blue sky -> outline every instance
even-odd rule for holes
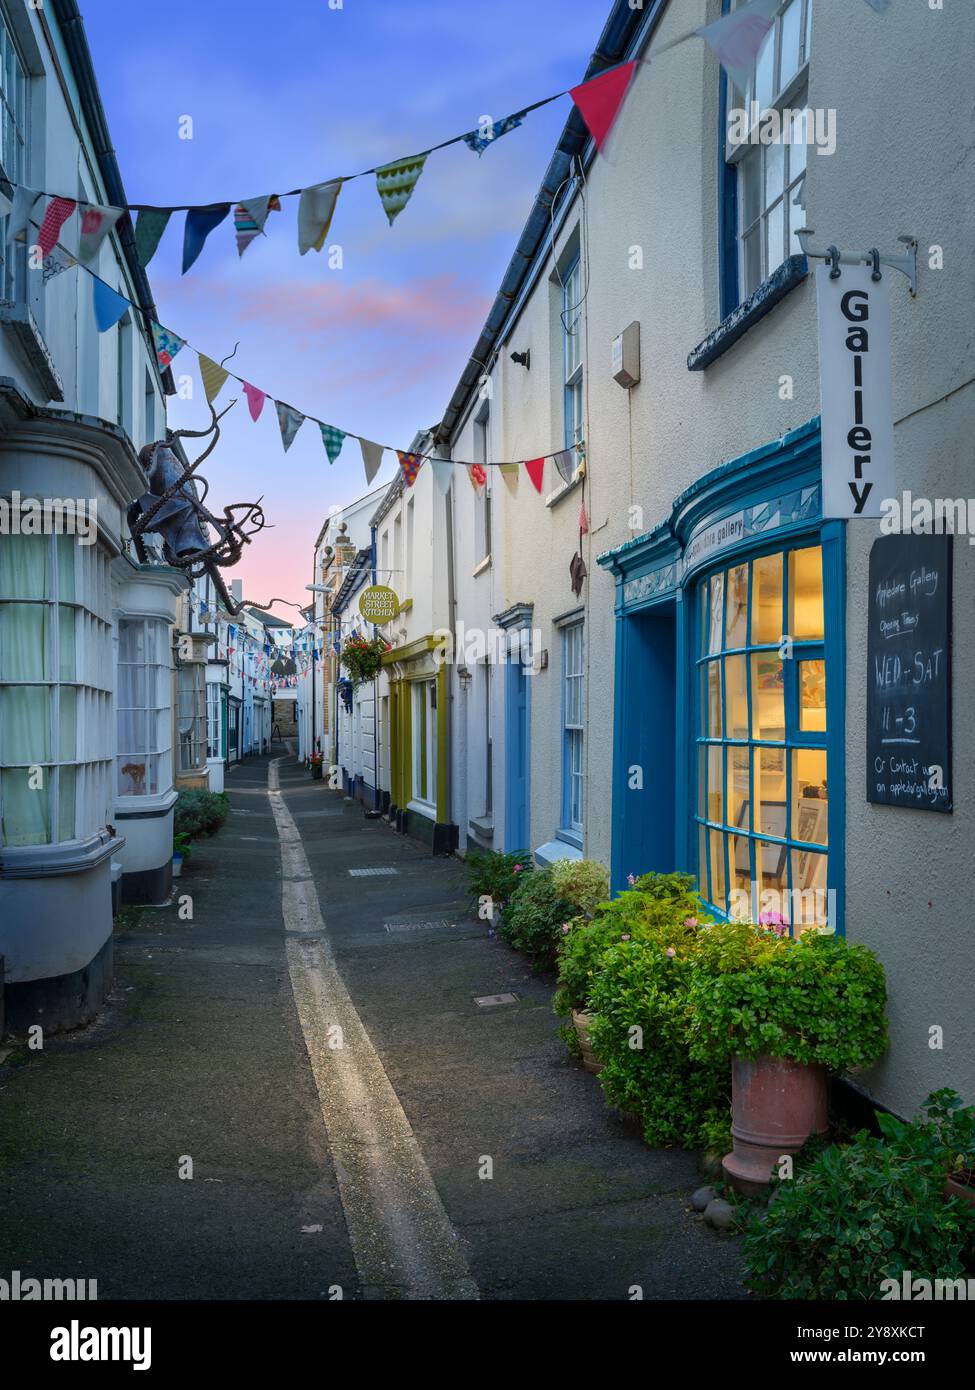
[[[610,7],[607,0],[347,0],[336,10],[325,0],[169,0],[166,5],[116,0],[88,0],[84,18],[128,198],[135,202],[208,202],[286,190],[386,162],[476,126],[483,114],[496,118],[580,81]],[[371,177],[344,187],[328,240],[343,247],[344,269],[329,270],[325,254],[297,255],[296,198],[269,218],[268,232],[238,260],[230,218],[213,233],[197,263],[181,278],[182,215],[174,217],[149,272],[162,322],[216,359],[241,342],[233,367],[259,388],[331,423],[405,449],[418,428],[439,420],[483,322],[571,104],[567,97],[535,114],[478,160],[463,144],[430,157],[409,205],[390,229]],[[306,424],[285,456],[271,402],[255,426],[242,398],[224,422],[220,447],[204,467],[217,507],[263,495],[271,530],[256,539],[239,570],[247,597],[305,599],[315,537],[330,509],[366,491],[358,445],[349,440],[337,464],[329,469],[316,425]],[[170,424],[195,426],[207,422],[199,383],[194,402],[171,402]],[[187,352],[173,370],[196,375],[196,359]],[[180,117],[192,116],[193,139],[179,139]],[[387,455],[381,479],[393,477],[394,455]]]

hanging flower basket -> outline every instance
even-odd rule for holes
[[[366,639],[359,637],[352,637],[343,646],[340,659],[342,665],[348,672],[353,688],[367,681],[374,679],[381,667],[383,654],[390,649],[390,644],[382,638]]]

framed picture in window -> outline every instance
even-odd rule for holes
[[[802,842],[826,845],[828,803],[823,800],[808,798],[801,798],[798,806],[794,838]]]

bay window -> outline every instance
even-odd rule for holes
[[[176,727],[178,742],[178,767],[181,774],[202,770],[206,761],[206,725],[207,715],[206,704],[205,663],[197,661],[184,661],[179,665],[177,685],[177,708]]]
[[[73,536],[6,535],[0,545],[0,841],[9,847],[51,844],[87,838],[102,830],[111,818],[112,706],[112,671],[111,596],[107,556],[99,544],[79,545]]]
[[[172,784],[171,690],[169,625],[161,619],[135,617],[119,619],[117,718],[117,791],[120,796],[154,795],[169,790]]]
[[[827,922],[828,790],[822,559],[819,545],[804,545],[728,565],[697,585],[697,636],[696,819],[699,887],[704,899],[721,913],[756,920],[763,910],[777,912],[795,927]]]

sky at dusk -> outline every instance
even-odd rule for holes
[[[308,185],[413,153],[476,126],[485,113],[496,119],[581,80],[610,7],[607,0],[346,0],[335,10],[324,0],[170,0],[165,6],[121,0],[88,0],[83,15],[128,199],[156,204],[225,201]],[[409,204],[390,228],[371,176],[344,186],[327,242],[342,245],[344,267],[329,270],[326,253],[297,254],[297,198],[268,218],[267,232],[238,259],[230,217],[217,229],[185,278],[180,275],[183,215],[175,215],[148,270],[161,321],[215,360],[240,345],[232,366],[245,379],[305,412],[388,445],[407,449],[417,429],[439,421],[479,333],[571,105],[567,96],[531,116],[479,159],[463,144],[431,155]],[[329,510],[366,492],[358,443],[350,440],[330,469],[316,424],[306,423],[285,455],[272,400],[254,425],[242,398],[224,421],[220,445],[204,466],[212,506],[264,497],[267,519],[274,527],[256,538],[239,570],[247,598],[307,600],[314,540]],[[196,378],[195,401],[170,401],[170,425],[202,428],[208,417],[194,356],[186,350],[173,367]],[[378,483],[393,477],[396,455],[387,454]],[[183,116],[193,117],[193,139],[178,138]],[[219,404],[233,398],[229,382]]]

